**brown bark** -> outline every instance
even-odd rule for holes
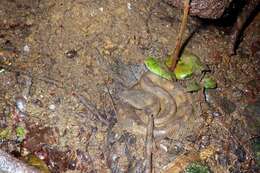
[[[178,61],[181,47],[182,41],[183,36],[186,28],[188,16],[189,10],[189,6],[190,0],[185,0],[184,3],[184,12],[181,25],[180,28],[180,29],[179,33],[177,37],[176,44],[173,54],[172,58],[171,63],[170,71],[174,71],[175,68]]]

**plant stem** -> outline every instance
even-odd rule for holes
[[[145,161],[146,163],[145,167],[146,167],[144,172],[147,173],[152,173],[153,165],[152,166],[153,144],[153,140],[154,124],[154,118],[152,114],[150,116],[149,114],[147,128],[146,139],[145,159],[146,157]]]
[[[176,44],[173,54],[171,61],[171,64],[170,71],[174,71],[178,60],[179,59],[179,55],[181,47],[182,38],[184,34],[186,28],[188,16],[190,5],[189,6],[190,0],[184,0],[184,12],[181,25],[180,28],[180,30],[177,37]]]

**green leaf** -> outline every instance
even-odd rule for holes
[[[191,76],[193,73],[197,74],[203,72],[201,71],[205,70],[205,66],[204,66],[196,55],[186,52],[185,52],[180,58],[177,64],[174,72],[177,79],[184,79]]]
[[[16,136],[17,136],[19,140],[23,140],[24,139],[26,134],[26,130],[22,127],[17,126],[19,127],[16,128]]]
[[[201,86],[195,81],[193,81],[189,83],[186,88],[187,92],[195,92],[200,90],[201,88]]]
[[[211,77],[205,77],[203,80],[203,84],[204,88],[209,89],[213,89],[217,87],[217,84],[215,80]]]
[[[149,70],[159,76],[166,79],[171,80],[173,77],[174,79],[174,74],[168,70],[166,66],[162,63],[158,62],[160,61],[152,57],[148,57],[145,61],[146,62],[144,62],[146,66],[148,69]]]

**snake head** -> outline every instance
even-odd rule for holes
[[[155,96],[148,92],[142,90],[136,89],[132,90],[129,90],[125,91],[120,94],[121,99],[132,106],[137,109],[144,109],[150,106],[151,106],[157,102],[157,98]]]

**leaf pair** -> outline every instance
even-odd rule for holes
[[[194,74],[199,74],[203,71],[207,69],[205,65],[202,64],[200,60],[197,56],[193,54],[188,52],[184,52],[180,58],[180,59],[177,64],[175,69],[172,73],[169,69],[170,65],[170,57],[167,58],[165,62],[160,62],[159,60],[152,57],[148,57],[144,62],[147,68],[152,72],[161,77],[166,79],[171,80],[175,78],[179,80],[185,79],[193,75]],[[202,87],[207,89],[212,88],[216,88],[216,81],[211,77],[205,77],[202,81],[202,82],[201,86],[198,82],[194,81],[188,84],[187,89],[188,92],[192,92],[200,90]]]
[[[174,71],[174,72],[169,71],[170,63],[170,57],[167,58],[165,64],[163,61],[163,63],[156,59],[152,57],[148,57],[145,61],[145,64],[148,69],[152,72],[160,76],[161,77],[169,80],[173,78],[180,79],[184,79],[191,76],[193,74],[198,74],[207,68],[200,62],[200,61],[198,57],[190,53],[185,52],[180,58]]]

